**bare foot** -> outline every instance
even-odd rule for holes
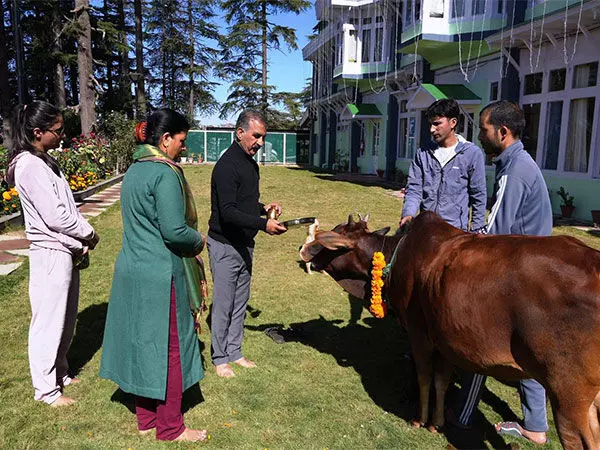
[[[75,400],[71,398],[61,395],[61,396],[57,398],[54,402],[49,405],[52,407],[56,407],[67,406],[71,405],[75,403]]]
[[[223,363],[225,364],[219,364],[215,365],[215,370],[217,375],[221,377],[227,378],[231,378],[235,376],[235,372],[234,374],[232,367],[227,363]]]
[[[207,430],[195,430],[186,428],[178,437],[174,439],[174,441],[197,442],[206,440],[207,434]]]
[[[547,437],[545,432],[535,432],[524,429],[519,423],[515,422],[500,422],[495,425],[496,431],[501,434],[507,434],[519,437],[522,437],[534,443],[539,445],[543,445],[547,443]]]
[[[256,363],[247,359],[244,357],[234,361],[233,362],[238,365],[247,368],[253,368],[257,367]]]
[[[70,378],[70,382],[65,386],[73,385],[77,384],[81,382],[81,379],[75,377],[71,377],[73,378]]]
[[[155,428],[149,428],[151,429],[139,430],[138,429],[138,433],[141,435],[147,435],[155,431]]]

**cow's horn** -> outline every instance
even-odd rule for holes
[[[367,222],[368,222],[370,215],[370,213],[367,213],[364,218],[362,218],[360,219],[366,223]]]
[[[359,217],[359,221],[364,221],[361,213],[357,213]]]
[[[353,215],[351,214],[349,214],[348,219],[348,224],[352,224],[354,222]]]

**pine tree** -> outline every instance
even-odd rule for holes
[[[214,23],[213,0],[187,0],[182,4],[187,7],[181,8],[182,2],[175,0],[153,0],[149,16],[148,28],[149,36],[148,43],[151,50],[148,58],[151,64],[151,91],[154,97],[158,96],[160,105],[186,112],[193,123],[196,112],[206,112],[216,108],[217,103],[213,95],[215,83],[208,81],[217,51],[208,45],[209,38],[214,38],[217,33]]]
[[[271,126],[281,119],[281,113],[272,107],[280,100],[275,95],[274,87],[268,84],[268,50],[280,50],[283,44],[290,50],[297,49],[295,29],[277,24],[269,20],[269,17],[282,13],[292,12],[298,14],[310,6],[310,2],[305,0],[221,0],[221,6],[225,13],[229,34],[221,39],[222,57],[218,68],[221,77],[231,82],[228,99],[221,107],[221,117],[225,118],[240,110],[250,107],[259,108],[265,113]]]

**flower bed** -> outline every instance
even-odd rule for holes
[[[20,201],[18,195],[18,193],[15,188],[8,188],[8,186],[4,181],[0,188],[1,204],[0,202],[1,211],[2,215],[8,215],[13,214],[20,211]]]
[[[88,136],[82,135],[72,139],[69,147],[52,150],[50,153],[57,161],[70,186],[71,190],[75,192],[84,190],[97,183],[99,179],[103,179],[111,174],[109,169],[105,167],[106,157],[110,149],[109,143],[103,138],[92,133]]]

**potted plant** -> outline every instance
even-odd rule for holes
[[[560,206],[561,210],[561,214],[563,218],[570,218],[575,208],[574,205],[574,196],[571,196],[568,191],[566,191],[561,185],[557,193],[561,198],[561,204]]]
[[[383,178],[384,174],[385,174],[385,170],[383,169],[376,169],[377,175],[378,173],[379,178]]]

